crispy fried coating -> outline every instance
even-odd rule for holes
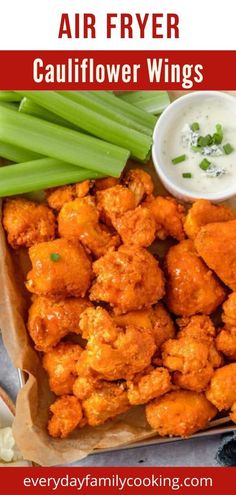
[[[58,299],[41,296],[35,297],[29,310],[28,325],[28,330],[31,337],[35,344],[35,348],[39,351],[47,352],[53,347],[58,344],[59,341],[69,333],[73,333],[80,334],[79,322],[82,312],[87,308],[91,306],[91,304],[87,299],[81,298],[76,298]]]
[[[225,327],[220,330],[220,331],[217,336],[216,341],[216,346],[219,351],[220,351],[231,360],[236,360],[236,327]]]
[[[53,212],[45,205],[32,202],[22,198],[17,198],[13,199],[8,199],[4,202],[3,213],[3,225],[7,233],[8,243],[15,249],[16,249],[22,246],[26,247],[30,247],[37,243],[53,240],[55,236],[56,222]]]
[[[156,228],[156,224],[155,219],[153,215],[149,209],[141,206],[139,206],[133,210],[129,210],[121,216],[118,217],[113,220],[113,225],[119,234],[124,244],[133,244],[142,247],[147,247],[152,244],[155,238]]]
[[[136,311],[132,311],[125,314],[119,315],[113,315],[114,320],[118,326],[123,327],[128,325],[132,325],[144,328],[150,329],[153,335],[157,349],[159,349],[164,342],[169,339],[173,338],[175,334],[174,324],[168,312],[162,303],[158,303],[149,309],[144,309]]]
[[[170,391],[172,386],[171,383],[171,378],[168,370],[162,367],[155,368],[151,367],[141,373],[136,375],[132,380],[127,381],[128,393],[128,397],[130,404],[135,405],[144,404],[155,398],[159,397]]]
[[[119,179],[118,179],[114,177],[107,177],[103,178],[95,180],[95,186],[94,184],[95,191],[101,191],[115,186],[119,184]]]
[[[104,423],[109,419],[114,417],[128,410],[130,406],[127,395],[126,385],[123,383],[114,383],[102,382],[96,387],[91,394],[87,399],[83,400],[82,405],[85,416],[87,423],[91,426],[96,426],[100,425]]]
[[[50,242],[39,243],[29,249],[29,254],[32,264],[32,270],[28,273],[27,278],[26,286],[29,291],[39,295],[69,297],[67,296],[83,297],[89,288],[92,274],[92,270],[91,263],[82,246],[77,242],[76,244],[66,239],[57,239]]]
[[[48,431],[50,436],[57,438],[65,438],[77,427],[78,427],[83,420],[83,414],[81,404],[79,400],[75,397],[71,395],[64,395],[56,400],[50,407],[52,415],[48,423]]]
[[[226,293],[224,289],[214,275],[199,257],[191,240],[185,240],[170,248],[165,259],[166,274],[167,278],[166,297],[166,302],[169,310],[177,315],[190,316],[199,313],[210,314],[215,311],[218,306],[224,301]]]
[[[236,402],[235,402],[232,407],[231,410],[231,412],[230,417],[233,422],[236,423]]]
[[[118,246],[120,242],[117,235],[112,234],[103,228],[101,224],[99,224],[99,214],[96,208],[95,201],[91,196],[86,196],[85,198],[77,199],[67,203],[62,207],[58,217],[58,228],[60,236],[72,240],[77,239],[81,242],[85,249],[92,253],[97,258],[104,255],[109,249]]]
[[[228,299],[224,302],[223,306],[223,310],[222,319],[226,326],[229,327],[236,327],[236,292],[234,292],[229,295]]]
[[[97,207],[100,215],[101,220],[107,224],[108,226],[113,225],[113,220],[122,215],[126,212],[135,208],[136,206],[135,196],[132,191],[127,188],[119,184],[104,190],[98,191],[96,194]]]
[[[161,397],[150,402],[146,407],[146,412],[147,420],[151,427],[158,432],[159,436],[176,436],[187,437],[206,427],[208,423],[216,414],[217,410],[206,398],[204,394],[185,390],[179,390],[177,391],[172,391]]]
[[[179,371],[183,373],[188,373],[203,370],[208,364],[208,357],[209,353],[207,345],[203,344],[202,342],[198,342],[194,339],[190,337],[182,337],[178,339],[171,339],[165,342],[162,347],[162,353],[163,365],[168,368],[172,371]]]
[[[236,220],[231,220],[233,221],[214,223],[208,224],[201,228],[196,237],[195,242],[195,246],[199,254],[205,262],[218,276],[224,283],[234,291],[236,291]]]
[[[101,307],[89,308],[82,314],[80,325],[83,336],[87,336],[88,340],[86,348],[87,356],[87,368],[95,371],[102,379],[109,380],[115,380],[132,378],[137,373],[138,373],[150,365],[151,359],[156,349],[153,336],[151,330],[129,325],[124,328],[117,327],[110,315]],[[79,361],[77,367],[79,370]]]
[[[140,204],[146,196],[153,194],[154,186],[153,181],[151,177],[148,173],[141,169],[131,169],[125,173],[122,182],[129,190],[133,192],[136,201],[136,205]]]
[[[109,252],[93,264],[93,268],[96,278],[92,286],[90,293],[90,299],[93,301],[101,301],[109,303],[117,314],[140,309],[143,307],[149,307],[163,297],[164,293],[164,276],[162,271],[159,266],[158,262],[146,249],[130,245],[123,245],[115,252]]]
[[[156,345],[158,349],[160,348],[165,341],[174,337],[175,333],[175,329],[173,321],[170,315],[162,303],[158,303],[152,307],[150,311],[151,313],[151,319],[153,327],[153,333]]]
[[[214,370],[211,364],[207,363],[204,368],[197,371],[190,372],[186,373],[182,373],[176,370],[173,374],[173,378],[174,384],[180,387],[180,388],[197,392],[202,392],[206,390],[211,379],[214,373]]]
[[[151,196],[144,202],[144,206],[150,209],[155,218],[156,222],[156,234],[159,239],[163,240],[170,236],[180,241],[184,239],[185,237],[183,226],[185,215],[184,207],[180,204],[172,197],[167,197],[159,196],[155,197]]]
[[[215,368],[222,366],[223,362],[222,356],[217,350],[215,343],[216,331],[214,326],[209,316],[205,315],[196,315],[189,318],[183,318],[178,320],[178,324],[181,330],[179,331],[177,336],[178,338],[185,337],[190,337],[195,339],[199,342],[201,342],[207,345],[209,350],[209,361],[212,367]]]
[[[55,348],[43,355],[43,366],[47,373],[49,378],[49,385],[51,390],[57,395],[63,395],[72,393],[73,387],[76,377],[76,364],[83,350],[79,345],[67,342],[60,342]]]
[[[210,223],[221,222],[226,222],[235,219],[236,215],[234,211],[229,207],[221,205],[216,205],[212,204],[209,200],[201,199],[195,202],[189,210],[184,223],[184,228],[185,232],[189,238],[194,239],[198,233],[202,226],[206,225]]]
[[[206,393],[208,400],[212,402],[216,406],[218,410],[226,410],[231,408],[234,402],[236,402],[236,363],[232,363],[220,368],[216,370],[212,378],[208,389]]]
[[[53,188],[46,190],[47,200],[50,207],[55,210],[60,211],[60,210],[64,204],[77,198],[81,198],[85,197],[88,193],[93,184],[94,181],[86,180],[79,183],[63,186],[57,188]]]

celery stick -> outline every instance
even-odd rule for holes
[[[119,177],[127,161],[129,154],[127,150],[100,140],[37,118],[32,116],[13,111],[6,108],[2,108],[0,114],[0,141],[22,147],[35,152],[85,168],[90,170],[94,170],[103,174]]]
[[[24,162],[37,159],[41,157],[41,155],[32,151],[30,151],[8,143],[0,142],[0,157],[7,159],[13,162]]]
[[[170,103],[169,94],[165,91],[134,91],[128,92],[120,93],[118,97],[122,100],[134,105],[143,110],[152,114],[158,115],[158,114],[162,113],[165,109]]]
[[[21,96],[16,93],[12,91],[0,91],[0,101],[13,102],[17,102],[21,100]]]
[[[26,92],[19,92],[23,96],[27,96],[38,104],[49,110],[54,112],[61,117],[80,127],[96,137],[125,149],[129,150],[133,158],[143,161],[145,161],[149,155],[150,150],[152,143],[152,137],[143,134],[133,129],[128,128],[101,115],[53,91],[30,91]]]
[[[87,91],[57,91],[57,93],[65,97],[70,99],[75,102],[84,106],[102,115],[131,129],[134,129],[140,132],[148,135],[152,135],[152,129],[151,129],[143,124],[138,123],[132,118],[128,114],[128,116],[119,113],[114,109],[112,105],[108,105],[103,102],[95,97],[91,92]]]
[[[92,95],[105,104],[112,106],[116,111],[123,115],[128,115],[141,124],[146,126],[153,130],[156,123],[156,117],[148,113],[129,103],[124,101],[115,95],[111,92],[103,91],[90,91],[91,95]]]
[[[72,124],[66,120],[38,105],[34,102],[28,98],[24,97],[21,102],[19,107],[19,111],[42,119],[53,123],[76,130],[79,130],[78,126],[76,126]]]
[[[93,179],[102,177],[102,174],[93,171],[80,168],[54,159],[46,158],[41,159],[19,164],[10,165],[0,168],[0,197],[8,196],[36,191],[47,188],[57,186],[78,182],[88,179]]]
[[[1,111],[1,107],[3,107],[8,108],[13,110],[18,111],[19,105],[19,103],[17,102],[13,102],[1,101],[0,99],[0,113]]]

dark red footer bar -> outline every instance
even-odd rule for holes
[[[170,90],[202,90],[207,89],[236,90],[236,51],[160,51],[155,51],[0,51],[0,90],[23,89],[35,90],[60,89],[100,90],[107,89],[134,90],[138,89],[153,90],[163,89]]]
[[[50,495],[54,494],[61,495],[77,494],[86,495],[152,495],[156,494],[167,495],[175,494],[188,495],[220,495],[224,494],[231,495],[235,492],[235,480],[236,472],[235,468],[119,468],[81,468],[1,468],[1,492],[20,495],[28,494],[43,495]]]

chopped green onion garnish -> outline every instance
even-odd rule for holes
[[[211,162],[205,158],[206,159],[203,159],[199,165],[200,168],[205,171],[209,168]]]
[[[223,129],[221,124],[216,124],[216,130],[217,134],[219,134],[223,139]]]
[[[187,172],[188,173],[182,173],[182,177],[185,178],[192,178],[192,174]]]
[[[56,262],[60,260],[60,254],[56,253],[51,253],[50,256],[51,261]]]
[[[232,153],[234,150],[230,143],[228,143],[223,146],[223,148],[226,155],[227,153],[227,155]]]
[[[197,142],[198,146],[205,147],[205,146],[209,146],[213,143],[213,139],[211,135],[209,134],[205,136],[199,136],[198,140]]]
[[[186,158],[187,158],[185,154],[183,155],[181,155],[173,159],[172,158],[172,162],[175,166],[175,164],[178,164],[186,160]]]
[[[214,133],[213,136],[213,143],[217,145],[221,144],[223,137],[222,135],[218,133]]]
[[[202,150],[201,146],[191,146],[191,149],[195,152],[201,152]]]
[[[191,126],[191,130],[194,132],[198,131],[200,128],[199,124],[196,122],[194,122]]]

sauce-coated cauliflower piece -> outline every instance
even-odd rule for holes
[[[8,243],[15,249],[23,246],[27,248],[41,242],[53,240],[55,236],[56,226],[56,220],[52,211],[45,205],[32,202],[22,198],[16,198],[14,199],[9,199],[5,201],[3,211],[3,225],[7,233]]]
[[[209,200],[201,199],[195,202],[189,210],[184,223],[184,229],[186,233],[189,238],[194,239],[198,233],[202,226],[210,223],[221,222],[226,222],[230,220],[233,220],[236,216],[235,212],[231,208],[221,205],[216,205],[212,204]]]
[[[31,247],[29,250],[29,254],[32,264],[32,270],[28,273],[27,278],[26,286],[29,291],[39,295],[69,297],[67,296],[83,297],[89,288],[92,275],[92,270],[91,263],[85,252],[83,247],[77,242],[76,244],[66,239],[57,239],[53,241],[41,243]]]
[[[133,379],[127,381],[128,393],[128,397],[130,404],[135,405],[144,404],[155,398],[159,397],[170,391],[172,387],[171,382],[171,377],[167,369],[161,367],[155,368],[151,367],[136,375]]]
[[[206,427],[209,421],[217,414],[217,410],[206,398],[204,394],[185,390],[180,390],[176,391],[172,391],[161,397],[150,402],[146,407],[146,412],[147,420],[151,427],[161,436],[174,436],[187,437]]]
[[[114,313],[125,313],[129,311],[141,309],[143,307],[149,307],[154,304],[164,296],[164,276],[157,261],[148,251],[143,248],[127,245],[123,245],[115,252],[109,252],[93,264],[93,268],[96,278],[92,286],[90,293],[90,299],[97,302],[101,301],[109,303],[114,309]]]
[[[81,404],[79,400],[75,396],[69,395],[64,395],[56,400],[50,407],[52,415],[48,423],[48,431],[50,436],[57,438],[65,438],[76,428],[83,425],[83,414]]]
[[[43,366],[47,373],[49,378],[49,385],[51,390],[57,395],[63,395],[72,393],[73,387],[77,374],[76,369],[76,365],[79,358],[83,350],[79,345],[67,342],[62,342],[50,351],[43,355]]]
[[[166,300],[169,310],[177,315],[190,316],[198,313],[209,314],[215,311],[220,304],[224,301],[226,294],[225,290],[212,272],[204,263],[197,253],[191,240],[185,240],[170,248],[166,256],[165,263],[167,283],[166,288]]]
[[[212,402],[216,406],[219,411],[224,410],[230,409],[236,400],[236,363],[232,363],[220,368],[216,370],[212,378],[208,389],[206,393],[208,400]]]
[[[163,240],[170,236],[180,241],[184,239],[185,235],[183,227],[185,216],[185,211],[183,206],[177,202],[174,198],[170,197],[166,197],[160,196],[154,197],[152,196],[147,198],[147,200],[142,204],[146,207],[149,208],[155,219],[156,223],[156,234],[159,239]]]

